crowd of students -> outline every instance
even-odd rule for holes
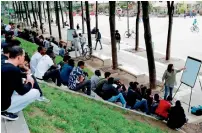
[[[36,79],[47,81],[51,79],[57,86],[68,86],[69,89],[75,91],[83,91],[86,95],[92,96],[91,92],[93,91],[102,98],[110,102],[121,102],[122,107],[142,111],[149,115],[153,114],[157,115],[160,119],[167,120],[167,125],[171,128],[179,128],[186,123],[186,117],[180,101],[176,101],[176,106],[171,107],[172,96],[168,96],[166,100],[160,98],[158,94],[152,95],[152,91],[145,86],[141,85],[137,82],[130,82],[128,89],[119,78],[112,77],[110,72],[105,72],[103,79],[100,70],[96,70],[93,76],[89,79],[87,74],[84,70],[86,62],[80,61],[75,66],[75,61],[70,56],[66,54],[63,55],[63,61],[58,64],[55,63],[56,54],[50,44],[46,44],[51,41],[40,36],[27,34],[30,31],[24,30],[25,31],[18,30],[17,36],[29,41],[34,42],[38,45],[37,51],[32,55],[31,59],[20,46],[20,42],[14,38],[14,32],[8,25],[3,27],[2,28],[2,40],[1,45],[3,49],[1,57],[2,88],[1,97],[2,95],[1,116],[9,120],[15,120],[19,117],[15,114],[20,111],[35,100],[49,102],[51,101],[43,96],[43,93],[38,84]],[[55,40],[52,40],[53,44]]]

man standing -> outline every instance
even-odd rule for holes
[[[34,81],[31,75],[27,74],[27,78],[24,83],[23,81],[22,83],[22,75],[20,70],[17,66],[21,65],[24,63],[25,53],[23,49],[18,46],[14,46],[9,52],[9,58],[7,62],[1,66],[2,81],[1,90],[1,98],[2,102],[1,109],[1,117],[10,120],[17,120],[18,116],[13,113],[16,113],[20,111],[40,97],[40,95],[39,90],[35,89],[32,89],[34,84]]]
[[[83,70],[85,65],[86,64],[82,61],[79,61],[77,67],[74,67],[71,73],[70,74],[68,84],[68,86],[71,90],[78,91],[82,89],[84,93],[85,91],[86,88],[87,90],[87,95],[91,95],[91,81],[89,80],[85,80],[85,76],[86,77]]]
[[[84,53],[84,46],[86,42],[86,38],[80,33],[79,34],[79,38],[81,46],[82,52],[83,55]]]
[[[97,29],[96,36],[96,43],[94,51],[95,49],[96,51],[98,41],[100,44],[100,48],[101,46],[100,51],[102,49],[101,38],[101,32],[100,34],[99,29]]]
[[[120,34],[118,30],[116,30],[115,35],[116,42],[119,48],[120,51],[120,44],[121,38]]]

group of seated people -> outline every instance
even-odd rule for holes
[[[110,72],[105,72],[105,78],[100,78],[101,74],[100,74],[99,70],[96,70],[94,75],[91,78],[91,87],[94,92],[105,100],[109,101],[110,102],[121,102],[123,107],[125,107],[131,109],[140,110],[144,112],[149,115],[151,114],[156,115],[158,119],[167,121],[167,125],[171,128],[174,129],[182,127],[187,121],[184,111],[184,110],[181,105],[180,101],[176,101],[175,106],[172,107],[172,97],[170,96],[167,97],[167,100],[161,99],[160,98],[158,94],[154,94],[154,97],[152,94],[152,90],[147,88],[146,86],[141,85],[140,86],[138,82],[131,82],[129,83],[129,87],[127,90],[124,84],[118,78],[114,78],[110,76]]]
[[[3,52],[1,56],[2,89],[2,101],[1,116],[9,120],[15,120],[19,117],[15,114],[20,111],[24,108],[29,104],[36,100],[42,101],[49,102],[49,100],[43,96],[43,94],[38,84],[36,79],[48,81],[47,80],[51,79],[58,86],[62,85],[67,86],[70,90],[77,91],[81,90],[88,95],[91,96],[91,91],[93,91],[102,98],[110,102],[121,102],[122,107],[131,109],[140,110],[148,114],[156,114],[159,118],[163,120],[167,120],[167,125],[171,128],[178,128],[182,127],[187,120],[182,107],[180,101],[176,101],[176,105],[172,108],[171,105],[172,97],[168,96],[167,100],[160,99],[158,94],[152,95],[152,91],[145,86],[141,85],[137,82],[130,82],[128,90],[122,82],[121,82],[119,78],[112,78],[110,72],[105,72],[104,77],[102,79],[100,70],[96,70],[93,76],[88,80],[88,75],[84,70],[85,66],[85,62],[81,61],[80,60],[76,66],[73,59],[68,55],[63,55],[63,61],[58,64],[55,63],[55,59],[56,55],[53,50],[45,45],[37,44],[39,45],[37,51],[32,55],[31,59],[20,46],[20,41],[13,38],[14,34],[11,29],[5,32],[3,28],[3,33],[5,37],[5,40],[2,39],[1,45],[3,49]],[[39,37],[39,42],[44,41],[43,37]],[[37,39],[33,39],[37,42]]]

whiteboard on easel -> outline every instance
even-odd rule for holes
[[[73,40],[73,35],[75,31],[74,29],[68,29],[67,32],[67,41],[73,41],[74,39]]]
[[[181,79],[181,82],[191,87],[192,89],[195,85],[195,83],[199,73],[201,66],[202,61],[188,56],[187,60],[186,61],[185,68],[186,68],[183,72]]]

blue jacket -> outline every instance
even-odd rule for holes
[[[62,82],[64,85],[68,85],[69,76],[72,71],[73,67],[67,64],[64,64],[61,71],[60,70],[60,75]]]

